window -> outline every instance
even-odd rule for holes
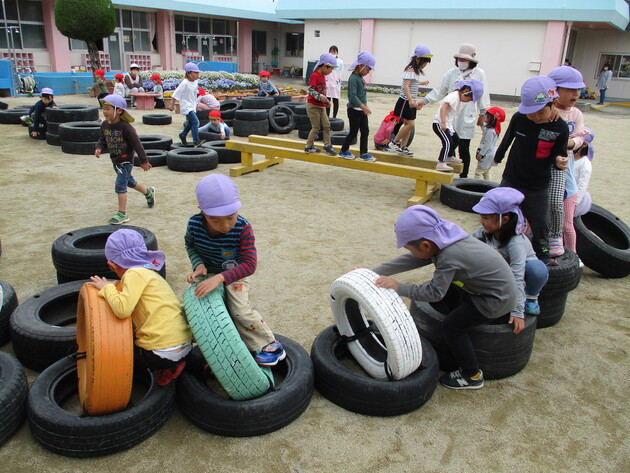
[[[287,33],[286,38],[286,56],[296,56],[301,57],[303,56],[304,42],[304,33]]]
[[[257,55],[267,55],[266,44],[266,31],[252,31],[252,52]]]
[[[43,17],[42,4],[41,0],[4,0],[6,15],[6,26],[9,31],[9,45],[7,45],[7,38],[5,27],[4,15],[1,8],[0,9],[0,28],[0,48],[27,49],[45,49],[46,45],[43,21]]]
[[[598,68],[596,72],[596,79],[601,75],[601,71],[605,63],[610,64],[613,78],[626,79],[630,79],[630,54],[601,54]]]
[[[236,55],[236,22],[228,20],[216,19],[205,17],[195,17],[180,15],[175,15],[175,32],[176,52],[180,53],[185,50],[199,51],[208,61],[213,59],[207,55]]]

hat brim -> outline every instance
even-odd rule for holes
[[[519,103],[518,111],[523,114],[529,114],[534,113],[539,111],[543,108],[549,103],[551,103],[552,102],[547,102],[543,104],[528,105],[520,104]]]
[[[477,59],[472,57],[472,56],[461,54],[457,54],[453,56],[455,59],[459,59],[466,60],[472,62],[478,63],[478,61]]]
[[[481,201],[471,208],[475,213],[484,215],[497,214],[496,210],[488,206],[485,202]]]
[[[218,207],[214,207],[200,208],[205,215],[209,216],[224,217],[229,216],[235,213],[242,207],[242,203],[238,200],[230,204]]]
[[[585,86],[584,82],[568,82],[570,83],[558,84],[557,83],[557,87],[569,89],[581,89],[585,87]]]

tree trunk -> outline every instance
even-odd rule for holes
[[[91,71],[93,72],[96,70],[101,68],[99,50],[94,39],[86,41],[88,47],[89,59],[90,57]]]

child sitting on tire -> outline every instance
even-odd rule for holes
[[[31,136],[36,137],[41,133],[46,133],[46,108],[52,108],[57,109],[58,107],[54,101],[54,93],[52,89],[46,87],[41,89],[41,99],[30,108],[28,114],[20,117],[22,121],[29,126]]]
[[[220,135],[221,140],[230,140],[230,129],[224,122],[221,117],[221,112],[218,110],[212,110],[209,114],[209,123],[199,128],[199,132],[212,132],[216,133]]]
[[[141,233],[130,229],[122,229],[113,233],[108,237],[105,247],[105,254],[110,268],[120,279],[120,289],[114,282],[94,275],[87,284],[99,289],[99,296],[103,297],[118,318],[132,317],[137,356],[146,367],[155,371],[156,384],[160,386],[167,385],[181,374],[186,364],[185,359],[192,347],[192,333],[186,321],[178,299],[168,283],[157,273],[165,264],[165,254],[160,251],[148,251]]]
[[[195,289],[195,296],[202,298],[221,284],[225,285],[227,307],[238,331],[249,350],[257,353],[255,357],[257,364],[264,366],[274,366],[286,356],[282,343],[276,339],[273,333],[257,311],[253,310],[249,301],[250,277],[255,271],[257,264],[257,257],[253,230],[248,221],[237,212],[241,207],[236,186],[230,178],[220,174],[212,174],[203,178],[196,187],[196,195],[200,212],[189,219],[185,236],[185,246],[194,270],[187,275],[187,282],[192,283],[201,277],[211,276],[199,283]]]
[[[436,302],[443,299],[452,282],[465,288],[465,295],[461,304],[447,314],[442,327],[445,340],[459,365],[459,370],[441,375],[439,383],[450,389],[480,389],[484,385],[483,376],[468,331],[475,326],[484,324],[511,311],[516,303],[517,286],[509,266],[498,252],[468,234],[454,223],[444,220],[431,208],[421,205],[415,205],[402,212],[395,225],[398,248],[405,247],[410,253],[402,255],[373,269],[380,276],[375,282],[378,287],[392,288],[401,296],[421,301]],[[432,279],[420,285],[400,283],[388,275],[419,268],[434,263],[435,269]]]

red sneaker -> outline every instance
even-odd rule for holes
[[[170,369],[158,370],[155,371],[156,377],[156,384],[159,386],[165,386],[169,384],[179,376],[185,368],[186,362],[180,362],[174,370]]]

